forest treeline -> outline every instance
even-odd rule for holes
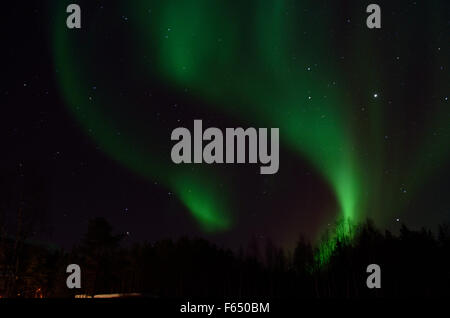
[[[121,247],[122,235],[114,235],[110,224],[103,218],[94,218],[89,223],[87,231],[81,242],[69,251],[54,249],[3,238],[0,247],[0,296],[5,297],[72,297],[76,294],[139,293],[148,297],[258,297],[285,298],[362,297],[442,297],[450,295],[450,225],[442,225],[436,234],[424,229],[418,231],[402,226],[398,235],[394,235],[388,231],[382,232],[369,221],[353,227],[353,239],[338,240],[326,262],[317,262],[318,249],[303,239],[299,240],[294,250],[290,252],[276,246],[268,240],[261,244],[250,244],[248,248],[234,252],[217,246],[203,239],[182,238],[177,240],[164,240],[153,243],[136,244],[130,247]],[[66,266],[73,263],[79,264],[82,272],[82,289],[71,290],[66,287]],[[381,265],[381,289],[368,289],[366,285],[366,267],[373,263]]]
[[[122,235],[116,235],[107,220],[100,218],[90,220],[87,230],[81,241],[69,250],[31,243],[37,232],[47,231],[46,212],[48,208],[48,195],[45,175],[32,165],[20,163],[17,170],[8,174],[4,173],[0,179],[0,297],[72,297],[76,294],[94,295],[108,293],[138,293],[150,297],[252,297],[261,296],[274,298],[383,297],[448,297],[450,292],[450,224],[442,224],[435,233],[425,229],[413,230],[403,225],[396,234],[378,229],[370,220],[356,225],[338,223],[326,232],[321,242],[314,245],[304,239],[299,239],[294,250],[281,249],[270,241],[255,240],[247,247],[234,251],[219,247],[203,239],[195,238],[185,238],[124,246]],[[66,285],[67,274],[66,269],[69,264],[78,264],[81,268],[81,289],[68,289]],[[368,264],[378,264],[381,268],[381,289],[368,289],[366,285],[368,275],[366,271]],[[343,225],[351,235],[335,236]]]

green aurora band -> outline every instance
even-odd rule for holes
[[[120,163],[137,173],[152,180],[157,180],[164,186],[172,190],[192,213],[200,226],[205,232],[223,231],[229,228],[233,221],[232,217],[229,213],[228,203],[223,198],[227,196],[227,191],[215,184],[201,171],[180,167],[176,169],[170,169],[169,166],[150,152],[147,145],[135,144],[133,136],[139,135],[140,131],[132,133],[135,128],[132,124],[127,124],[124,120],[120,120],[120,114],[105,105],[116,104],[126,106],[130,101],[113,99],[108,92],[96,93],[95,100],[91,97],[89,81],[86,74],[82,72],[80,65],[89,65],[88,57],[90,52],[78,47],[75,43],[85,46],[95,47],[95,38],[91,38],[86,42],[76,34],[69,35],[65,29],[56,26],[53,33],[55,65],[61,90],[69,109],[85,131],[98,145],[102,150]],[[60,25],[65,23],[65,17],[58,14],[54,25]],[[54,6],[61,12],[65,8],[62,2]],[[90,69],[94,74],[97,70],[95,65],[90,64]],[[105,80],[103,82],[105,86],[114,84]],[[119,129],[128,132],[123,134],[118,134]],[[156,146],[157,140],[149,140]]]
[[[146,69],[149,76],[161,79],[174,90],[180,92],[186,91],[217,111],[260,127],[279,127],[282,144],[309,161],[331,186],[337,200],[340,218],[354,224],[377,210],[393,211],[398,208],[389,197],[400,184],[408,184],[408,197],[413,191],[420,191],[421,183],[435,167],[424,168],[421,159],[410,161],[411,166],[403,176],[390,177],[388,186],[383,171],[389,165],[402,165],[402,155],[393,150],[401,148],[402,139],[393,148],[386,149],[382,138],[386,133],[380,99],[372,98],[377,88],[384,92],[379,68],[377,51],[366,31],[355,31],[351,52],[346,52],[357,67],[365,70],[367,75],[362,84],[357,78],[353,84],[361,86],[363,98],[351,93],[352,83],[346,75],[334,46],[335,40],[329,30],[333,28],[334,12],[315,1],[248,1],[244,3],[205,0],[191,1],[180,0],[166,1],[137,0],[121,3],[121,10],[127,13],[132,27],[136,68]],[[131,102],[125,99],[112,101],[108,93],[97,93],[94,101],[87,102],[90,86],[83,68],[88,68],[92,72],[101,72],[100,68],[88,59],[97,44],[94,31],[80,35],[69,34],[65,29],[55,26],[53,30],[53,48],[58,77],[63,95],[72,113],[85,130],[106,153],[135,172],[152,180],[157,180],[176,194],[204,230],[210,232],[228,230],[234,223],[232,193],[206,176],[212,173],[208,168],[175,168],[140,145],[133,144],[132,134],[141,134],[119,120],[120,116],[104,106],[112,103],[126,105]],[[437,111],[426,124],[427,129],[437,124],[441,129],[438,135],[426,133],[415,153],[407,153],[406,157],[421,158],[420,151],[433,154],[442,161],[448,154],[448,127],[444,124],[449,119]],[[343,226],[327,244],[323,246],[319,256],[323,262],[333,249],[337,237],[351,237],[349,227]],[[349,119],[355,111],[359,111],[361,104],[366,106],[369,118],[364,126]],[[398,46],[407,45],[415,32],[409,32]],[[60,14],[54,25],[63,25],[65,17]],[[436,84],[436,96],[447,90]],[[130,133],[117,136],[118,126]],[[60,1],[56,7],[59,12],[65,12]],[[408,75],[407,68],[399,71],[403,77]],[[421,165],[420,175],[413,173],[418,168],[413,165]],[[393,158],[387,158],[388,151],[394,151]],[[381,196],[389,198],[380,203]],[[105,80],[105,85],[116,85]],[[431,27],[430,32],[438,32]]]
[[[232,3],[205,1],[186,2],[181,0],[168,3],[141,1],[133,4],[137,22],[136,31],[143,33],[143,48],[149,51],[157,47],[155,56],[161,72],[167,80],[180,88],[184,87],[208,100],[223,111],[241,117],[258,125],[267,125],[271,127],[280,127],[283,142],[308,158],[326,178],[334,189],[345,219],[355,219],[361,182],[358,178],[358,163],[354,154],[349,127],[344,121],[346,99],[327,79],[337,78],[337,74],[331,74],[332,67],[322,64],[319,70],[315,69],[314,64],[327,59],[328,48],[319,39],[326,38],[326,25],[314,34],[314,41],[301,41],[301,30],[311,23],[311,19],[298,19],[294,16],[286,17],[286,1],[249,1],[244,8]],[[254,42],[249,42],[243,33],[254,34]],[[149,6],[153,13],[149,19]],[[308,72],[308,67],[316,70]],[[312,1],[308,7],[315,6]]]

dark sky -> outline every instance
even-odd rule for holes
[[[164,4],[153,1],[132,3],[105,1],[81,1],[83,27],[81,31],[68,30],[57,22],[67,15],[55,1],[28,1],[4,5],[2,48],[1,126],[2,154],[0,161],[1,174],[13,184],[38,179],[45,212],[40,217],[46,228],[35,235],[37,239],[66,247],[79,241],[92,217],[105,216],[116,232],[127,233],[126,241],[131,242],[189,235],[205,236],[227,246],[245,244],[252,237],[272,239],[289,247],[301,233],[312,239],[339,215],[342,201],[356,197],[358,211],[351,214],[372,217],[380,226],[396,229],[400,220],[413,226],[433,226],[450,218],[448,194],[450,170],[448,162],[449,122],[449,67],[450,13],[447,1],[414,1],[382,2],[383,30],[368,31],[365,25],[365,5],[357,1],[344,1],[339,5],[327,0],[311,6],[288,0],[285,11],[290,37],[280,39],[281,32],[263,40],[267,48],[251,46],[256,36],[250,27],[237,32],[244,39],[229,47],[208,51],[208,56],[228,52],[237,64],[215,68],[208,59],[186,83],[162,67],[172,53],[170,44],[159,61],[157,40],[152,42],[153,35],[180,32],[176,26],[164,29]],[[147,148],[149,165],[161,164],[170,176],[179,172],[170,161],[170,131],[179,126],[192,127],[193,120],[201,118],[208,127],[272,127],[280,124],[280,172],[271,176],[258,175],[259,165],[200,167],[199,173],[211,183],[224,188],[224,200],[232,203],[233,225],[223,231],[204,232],[166,176],[145,168],[130,167],[129,149]],[[288,116],[280,120],[268,110],[271,102],[282,111],[285,98],[295,99],[305,84],[304,95],[315,102],[317,93],[333,100],[341,108],[335,109],[323,100],[320,116],[339,117],[345,128],[336,131],[348,137],[342,146],[356,161],[348,166],[357,168],[356,177],[346,171],[343,180],[360,180],[352,186],[345,181],[335,182],[336,167],[332,157],[322,160],[321,147],[331,147],[342,136],[315,137],[316,131],[293,131]],[[86,97],[83,106],[99,109],[107,122],[116,123],[118,138],[91,136],[89,129],[102,129],[88,126],[70,108],[75,95]],[[264,23],[258,26],[253,13],[271,11],[269,7],[258,11],[255,3],[225,7],[239,26],[254,25],[263,35]],[[269,81],[248,85],[246,75],[258,77],[272,67],[257,63],[253,57],[263,53],[272,58],[276,69],[271,77],[281,81],[280,88]],[[55,39],[57,28],[62,28],[68,39],[74,42],[62,63],[54,57],[59,49]],[[80,86],[72,85],[73,96],[64,91],[63,78],[69,78],[63,64],[79,70],[84,82]],[[137,31],[145,5],[149,8],[149,28],[158,25],[162,28],[144,35]],[[313,79],[293,76],[299,65],[317,74]],[[290,61],[285,63],[277,48],[285,43]],[[304,29],[294,21],[300,16],[312,23]],[[303,148],[296,143],[302,138],[315,146]],[[242,90],[232,88],[230,82],[242,80]],[[325,92],[324,86],[340,86],[336,91]],[[221,21],[206,18],[204,22],[220,25]],[[142,45],[140,36],[148,37],[149,46]],[[150,71],[140,67],[140,63],[152,65]],[[189,10],[181,6],[173,14]],[[198,48],[209,44],[199,39]],[[202,72],[216,73],[209,79]],[[214,34],[215,40],[222,41],[221,34]],[[114,144],[109,152],[105,144]],[[352,138],[344,134],[347,127]],[[183,182],[189,185],[189,174]],[[275,18],[266,23],[280,22]]]

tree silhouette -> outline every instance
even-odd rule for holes
[[[315,256],[318,251],[310,242],[301,237],[292,253],[277,246],[270,240],[254,240],[246,250],[241,248],[237,253],[217,246],[203,239],[185,237],[178,240],[163,240],[152,243],[139,243],[126,248],[119,246],[123,235],[116,235],[105,218],[95,218],[89,221],[87,231],[80,243],[69,252],[54,250],[27,242],[23,243],[22,256],[13,294],[6,296],[35,297],[72,297],[76,294],[123,293],[140,293],[145,297],[248,297],[263,296],[273,298],[321,298],[338,297],[355,298],[378,297],[448,297],[450,280],[450,227],[447,223],[440,226],[436,236],[426,229],[412,230],[403,224],[397,236],[388,231],[382,232],[369,220],[352,228],[353,239],[337,239],[326,262],[321,261]],[[71,263],[79,264],[82,271],[82,290],[69,290],[65,285],[66,274],[64,269]],[[366,269],[369,264],[379,264],[382,270],[382,289],[368,289],[366,285]],[[13,250],[15,240],[9,240],[6,251]],[[4,258],[1,265],[5,268]],[[332,238],[331,232],[326,238]]]

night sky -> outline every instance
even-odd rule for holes
[[[27,179],[39,174],[46,209],[41,221],[46,226],[35,234],[35,239],[61,246],[70,246],[80,240],[91,217],[105,216],[117,232],[126,234],[125,242],[149,241],[186,235],[205,237],[224,246],[237,247],[253,238],[270,239],[286,247],[293,246],[301,233],[313,241],[339,218],[357,222],[369,217],[380,227],[395,230],[403,223],[413,227],[433,227],[450,219],[450,146],[450,1],[377,1],[382,10],[382,30],[371,30],[366,27],[366,1],[248,1],[242,3],[226,1],[137,1],[77,1],[82,11],[82,28],[70,30],[66,27],[66,6],[74,1],[29,1],[5,5],[3,16],[1,110],[0,124],[2,145],[1,174]],[[202,119],[204,127],[280,128],[280,170],[274,175],[259,175],[259,164],[237,165],[173,164],[170,157],[172,130],[178,127],[193,129],[193,119]]]

